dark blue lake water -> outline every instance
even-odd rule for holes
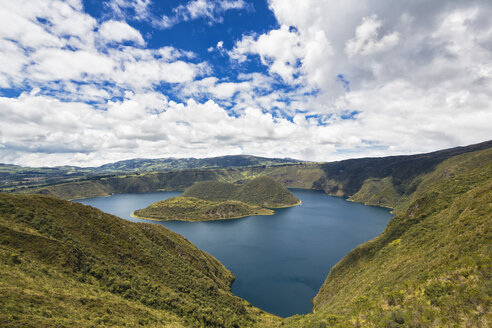
[[[350,250],[380,234],[392,216],[388,209],[373,207],[351,202],[316,191],[293,189],[293,193],[302,201],[302,205],[296,207],[276,210],[276,214],[272,216],[252,216],[240,219],[200,222],[185,222],[173,221],[159,222],[136,219],[129,216],[134,210],[143,208],[156,201],[179,195],[181,192],[160,192],[140,194],[124,194],[79,200],[79,202],[96,207],[104,211],[134,222],[151,222],[160,224],[184,236],[200,248],[213,255],[235,274],[236,280],[232,286],[232,292],[264,310],[283,317],[312,312],[312,301],[325,279],[331,267],[347,254]]]

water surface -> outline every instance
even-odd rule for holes
[[[129,216],[134,210],[143,208],[156,201],[179,195],[181,192],[159,192],[139,194],[124,194],[79,200],[79,202],[96,207],[104,211],[135,222],[151,222],[160,224],[184,236],[201,249],[213,255],[235,274],[236,280],[232,286],[232,292],[264,310],[283,317],[312,312],[312,301],[325,279],[331,267],[356,246],[373,238],[380,234],[391,217],[390,210],[349,202],[341,198],[328,196],[321,192],[307,190],[293,189],[292,191],[302,202],[301,206],[277,210],[274,216],[252,216],[240,219],[200,222],[190,222],[170,221],[160,222],[137,219]]]

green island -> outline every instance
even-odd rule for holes
[[[262,176],[252,179],[242,185],[216,181],[207,181],[197,182],[183,192],[180,196],[156,202],[143,209],[137,210],[132,214],[134,217],[155,220],[171,220],[198,221],[239,218],[252,215],[273,215],[274,211],[269,209],[295,206],[300,204],[300,200],[295,197],[289,190],[271,177]]]
[[[396,215],[379,236],[355,248],[332,268],[314,300],[312,313],[282,319],[264,312],[232,294],[230,286],[235,277],[221,263],[180,236],[159,225],[129,222],[91,207],[45,195],[1,193],[0,199],[0,327],[92,327],[96,326],[133,327],[400,327],[490,327],[492,323],[492,249],[492,141],[419,155],[358,159],[336,162],[211,170],[183,171],[100,178],[47,186],[29,191],[67,198],[82,194],[89,195],[104,193],[154,190],[191,186],[194,182],[214,179],[232,182],[260,176],[269,176],[289,187],[303,187],[345,197],[358,202],[391,207]]]

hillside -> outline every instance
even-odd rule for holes
[[[121,161],[100,166],[92,169],[96,173],[101,174],[127,172],[141,172],[164,171],[190,169],[219,168],[262,166],[269,166],[300,163],[301,161],[292,159],[276,158],[269,158],[245,155],[233,155],[229,156],[224,156],[208,158],[174,158],[152,159],[136,159]]]
[[[492,275],[490,239],[492,241],[492,142],[418,155],[359,159],[321,164],[303,164],[268,167],[179,171],[108,177],[46,187],[38,191],[65,196],[96,193],[123,192],[142,192],[168,188],[182,190],[198,181],[213,180],[217,182],[197,184],[193,194],[219,199],[228,193],[235,194],[242,186],[228,187],[222,182],[243,182],[259,176],[269,176],[289,187],[318,189],[330,194],[346,197],[350,200],[392,207],[396,215],[380,236],[354,249],[332,269],[314,301],[314,313],[285,319],[278,325],[286,327],[487,327],[491,326]],[[32,255],[32,248],[38,251],[50,248],[4,242],[2,231],[2,261],[9,266],[1,266],[2,287],[10,293],[8,297],[3,297],[0,306],[7,309],[9,324],[15,316],[21,320],[49,320],[42,316],[54,315],[48,311],[62,303],[74,308],[63,310],[82,321],[86,311],[92,320],[103,320],[104,313],[97,306],[78,308],[58,294],[62,279],[69,279],[70,293],[81,293],[81,289],[92,295],[100,295],[113,311],[123,311],[122,316],[131,322],[136,322],[143,312],[156,320],[171,320],[177,324],[190,325],[191,320],[202,320],[195,316],[191,319],[180,310],[166,308],[165,315],[133,298],[124,298],[126,310],[112,309],[122,297],[109,289],[106,282],[87,274],[81,274],[94,283],[89,286],[77,280],[81,271],[65,270],[58,259],[62,255],[37,255],[52,261],[37,268],[42,262]],[[223,318],[230,310],[240,327],[247,326],[263,327],[271,324],[272,317],[258,316],[254,309],[246,306],[246,312],[229,303],[230,298],[224,297],[203,311],[209,314],[212,308],[219,313],[218,318]],[[22,210],[27,206],[32,211],[49,206],[25,201],[0,210],[8,214],[8,220],[1,216],[2,227],[8,222],[20,233],[37,235],[55,229],[38,227],[39,223],[24,224],[16,216],[29,220],[29,211]],[[201,284],[186,289],[190,306],[201,309],[205,297]],[[25,307],[15,305],[18,298],[23,305],[37,301],[46,314],[23,313]],[[58,204],[71,204],[41,196],[13,196],[1,195],[11,201],[18,199],[49,200]],[[42,289],[33,279],[41,276],[49,288]],[[8,286],[29,286],[29,294]],[[154,282],[159,286],[171,283],[164,279]],[[224,272],[218,281],[231,281]],[[119,245],[108,249],[118,255]],[[43,273],[42,268],[49,269],[50,277]],[[59,213],[50,211],[50,220]],[[66,213],[66,218],[81,217]],[[160,279],[151,273],[151,279]],[[134,226],[124,220],[126,226]],[[64,250],[61,254],[73,254]],[[91,208],[104,217],[109,217]]]
[[[180,196],[156,202],[143,209],[137,210],[133,213],[134,217],[161,220],[173,220],[196,221],[239,218],[252,215],[272,215],[273,211],[264,207],[275,208],[286,207],[298,205],[300,202],[289,190],[273,179],[268,177],[257,177],[241,185],[216,181],[209,181],[197,182],[183,192]]]
[[[355,201],[369,204],[394,208],[407,199],[415,190],[419,182],[419,176],[431,172],[442,162],[452,157],[492,147],[492,141],[487,141],[479,144],[449,149],[426,154],[372,158],[354,159],[321,164],[307,163],[269,166],[260,166],[213,169],[194,169],[164,172],[134,173],[119,175],[96,176],[75,181],[52,184],[40,187],[25,188],[16,192],[45,194],[64,199],[74,199],[109,195],[115,193],[138,193],[165,190],[184,190],[196,182],[213,180],[222,182],[233,183],[243,182],[261,176],[270,176],[288,188],[300,188],[322,190],[327,194],[349,198]],[[15,180],[15,175],[10,178]]]
[[[210,201],[192,197],[186,197],[180,196],[156,202],[143,209],[137,210],[131,215],[140,218],[158,220],[204,221],[211,220],[239,218],[252,215],[271,215],[275,212],[271,210],[257,206],[253,206],[242,202],[233,200],[221,201]]]
[[[272,208],[277,208],[293,206],[299,204],[299,200],[285,187],[274,179],[266,176],[262,176],[252,179],[243,184],[239,185],[215,181],[209,181],[199,182],[186,189],[182,195],[186,197],[194,197],[206,200],[213,201],[234,200],[257,206]]]
[[[0,163],[0,192],[23,192],[30,191],[34,188],[41,188],[47,186],[66,183],[74,183],[85,180],[92,181],[96,181],[102,178],[117,175],[133,174],[137,175],[141,173],[156,172],[180,171],[184,170],[213,169],[248,167],[268,167],[272,166],[296,164],[302,162],[294,159],[268,158],[246,155],[235,155],[231,156],[226,156],[207,158],[172,158],[150,159],[134,159],[115,162],[95,167],[58,166],[56,167],[25,167],[17,165],[7,164]]]
[[[287,320],[286,325],[294,327],[329,326],[345,327],[349,326],[372,327],[490,327],[492,317],[489,311],[492,299],[491,241],[492,237],[492,149],[459,155],[440,163],[433,171],[417,177],[411,182],[417,185],[414,191],[396,211],[397,215],[393,218],[380,236],[354,249],[332,269],[314,301],[315,313],[304,317],[294,317]]]
[[[268,326],[278,319],[266,314],[230,293],[230,285],[234,278],[232,273],[213,257],[198,249],[184,238],[159,225],[128,222],[88,206],[43,196],[25,196],[0,194],[0,308],[0,327],[91,326],[106,326],[233,327],[247,327]]]
[[[352,200],[369,204],[394,208],[406,200],[414,192],[421,181],[422,176],[435,170],[439,164],[451,158],[462,154],[474,152],[492,147],[492,141],[488,141],[479,144],[442,150],[430,153],[406,156],[392,156],[388,157],[355,159],[321,164],[320,168],[323,172],[323,176],[313,183],[313,189],[324,190],[327,194],[348,197]]]

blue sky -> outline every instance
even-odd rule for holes
[[[34,166],[67,164],[85,166],[138,157],[206,157],[233,154],[248,154],[272,157],[291,157],[309,160],[328,161],[354,157],[418,153],[491,139],[492,105],[492,4],[481,0],[406,0],[390,4],[382,0],[354,0],[338,1],[316,0],[190,0],[184,1],[130,0],[0,0],[0,132],[0,162]]]

